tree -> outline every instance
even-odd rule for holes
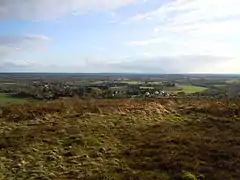
[[[96,97],[100,97],[98,96],[102,95],[102,90],[98,88],[93,87],[92,89],[91,87],[91,95],[96,98]]]
[[[183,91],[179,91],[177,94],[180,96],[185,96],[186,93]]]

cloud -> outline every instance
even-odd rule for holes
[[[29,19],[33,20],[38,19],[47,19],[56,18],[63,15],[68,14],[78,15],[83,12],[90,11],[102,11],[110,9],[115,9],[122,6],[133,3],[137,2],[139,0],[0,0],[0,19]]]
[[[106,51],[106,48],[98,46],[93,46],[92,49],[96,51],[100,51],[101,52]]]
[[[171,49],[166,52],[180,55],[185,54],[208,54],[212,56],[230,56],[239,59],[240,57],[240,53],[237,48],[240,44],[240,13],[239,8],[240,4],[240,0],[193,0],[191,1],[187,0],[176,0],[172,1],[167,1],[158,8],[148,12],[136,15],[125,20],[123,24],[134,27],[137,23],[137,27],[152,27],[152,34],[149,34],[149,40],[144,40],[130,41],[128,44],[135,46],[146,46],[147,50],[154,49],[153,43],[158,43],[159,51],[161,53],[165,53],[166,45]],[[164,37],[164,41],[159,40]]]
[[[93,58],[87,58],[83,61],[77,60],[75,65],[69,65],[66,67],[59,65],[44,65],[31,63],[27,61],[14,61],[11,59],[16,59],[20,53],[27,53],[44,48],[49,43],[49,38],[41,35],[33,35],[9,37],[10,36],[0,36],[0,58],[1,66],[11,70],[11,68],[36,71],[81,72],[144,72],[148,73],[155,72],[178,73],[182,72],[231,73],[240,73],[240,52],[238,48],[240,45],[240,13],[239,8],[240,4],[240,0],[174,0],[170,1],[163,1],[160,7],[148,12],[136,14],[135,16],[128,18],[118,27],[119,31],[119,37],[113,39],[114,46],[109,47],[105,44],[93,43],[98,45],[96,46],[89,45],[88,48],[93,51],[92,56],[99,54],[103,56],[111,50],[112,57],[127,53],[132,58],[111,58],[105,59]],[[119,7],[144,0],[87,0],[71,0],[67,1],[63,0],[43,0],[39,1],[31,0],[26,1],[22,0],[0,0],[0,19],[29,19],[33,20],[54,19],[69,14],[76,16],[89,11],[103,11],[108,10],[110,23],[118,22],[129,13],[123,14],[119,11],[113,10]],[[123,40],[124,48],[117,44],[119,39]],[[149,9],[147,0],[146,3],[146,9]],[[124,30],[129,30],[126,34]],[[136,8],[136,11],[141,9]],[[119,42],[123,45],[122,41]]]
[[[8,72],[25,71],[30,70],[30,71],[34,69],[36,70],[39,66],[40,65],[36,62],[28,60],[23,60],[25,61],[12,61],[0,62],[0,71],[4,72]]]
[[[131,41],[126,43],[127,45],[134,46],[146,46],[152,44],[163,42],[165,39],[163,38],[153,38],[151,39],[139,41]]]
[[[128,24],[133,23],[138,21],[147,20],[151,20],[153,18],[152,13],[146,13],[142,14],[139,14],[126,20],[121,23],[124,24]]]
[[[0,45],[13,46],[14,46],[25,43],[28,44],[26,43],[39,42],[48,41],[49,39],[48,37],[41,35],[26,35],[24,36],[0,36]]]
[[[154,28],[154,33],[157,33],[161,30],[157,27]]]
[[[137,15],[127,19],[125,22],[127,24],[142,23],[146,24],[149,22],[146,20],[151,20],[151,23],[155,25],[153,31],[160,34],[164,33],[182,35],[188,35],[192,36],[197,35],[205,36],[212,35],[239,35],[240,25],[240,12],[238,7],[240,6],[240,1],[236,0],[210,0],[191,0],[193,1],[185,0],[177,0],[173,1],[169,1],[157,9],[141,14],[137,14]],[[158,27],[155,26],[158,25]]]
[[[216,65],[217,64],[221,64],[231,60],[231,57],[225,57],[206,55],[183,55],[181,56],[155,56],[133,58],[130,60],[123,60],[113,64],[109,63],[109,69],[115,70],[116,71],[144,73],[177,73],[198,72],[210,72],[214,73],[214,71],[212,71],[212,67]],[[229,67],[225,67],[225,71],[226,73],[227,71],[231,72],[232,68],[230,71]],[[215,72],[219,72],[220,68],[219,70],[216,67]]]
[[[28,53],[41,50],[44,49],[50,40],[48,37],[41,35],[27,35],[23,36],[0,36],[0,62],[6,60],[13,58],[20,54]]]
[[[128,19],[125,22],[131,23],[139,21],[148,20],[158,20],[158,22],[163,21],[170,20],[175,22],[186,23],[192,23],[200,21],[206,21],[206,20],[210,21],[223,18],[230,17],[238,17],[240,14],[239,9],[240,1],[236,0],[210,0],[212,1],[206,0],[193,0],[191,1],[187,0],[176,0],[172,1],[169,1],[162,5],[158,8],[154,10],[145,13],[139,14]]]
[[[230,57],[226,57],[206,55],[183,55],[181,56],[151,56],[129,57],[118,59],[110,59],[104,61],[106,63],[102,63],[103,59],[91,58],[87,58],[83,61],[73,65],[68,64],[68,66],[54,65],[47,65],[39,64],[33,61],[20,61],[8,62],[4,64],[0,65],[0,69],[1,71],[36,72],[66,72],[95,73],[107,72],[124,73],[235,73],[239,72],[240,62],[236,59]],[[227,65],[228,63],[232,64],[231,66]]]

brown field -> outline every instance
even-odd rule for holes
[[[132,99],[124,100],[101,100],[87,99],[83,100],[76,98],[68,100],[60,100],[46,103],[29,103],[22,105],[15,105],[5,106],[0,109],[0,179],[91,179],[131,179],[196,180],[207,179],[216,180],[240,180],[240,102],[235,101],[211,99],[161,99],[155,100],[151,99],[137,100]]]

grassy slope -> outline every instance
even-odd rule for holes
[[[23,106],[14,106],[6,107],[1,110],[0,133],[0,175],[6,179],[110,179],[197,179],[240,179],[240,155],[239,151],[240,133],[240,103],[211,100],[189,100],[185,99],[179,100],[165,100],[101,100],[97,101],[91,100],[87,101],[75,100],[70,101],[45,103],[36,103]]]
[[[2,93],[0,93],[0,105],[1,105],[9,103],[24,103],[28,101],[27,99],[21,98],[15,98],[11,97],[6,94]]]

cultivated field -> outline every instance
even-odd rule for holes
[[[0,129],[0,178],[5,179],[121,179],[184,179],[188,180],[205,179],[217,180],[222,179],[229,179],[236,180],[240,179],[240,130],[240,103],[234,101],[211,99],[165,99],[155,100],[151,99],[123,100],[96,100],[92,99],[82,100],[76,99],[62,100],[45,103],[33,103],[22,105],[13,105],[2,107],[0,111],[1,120]]]

